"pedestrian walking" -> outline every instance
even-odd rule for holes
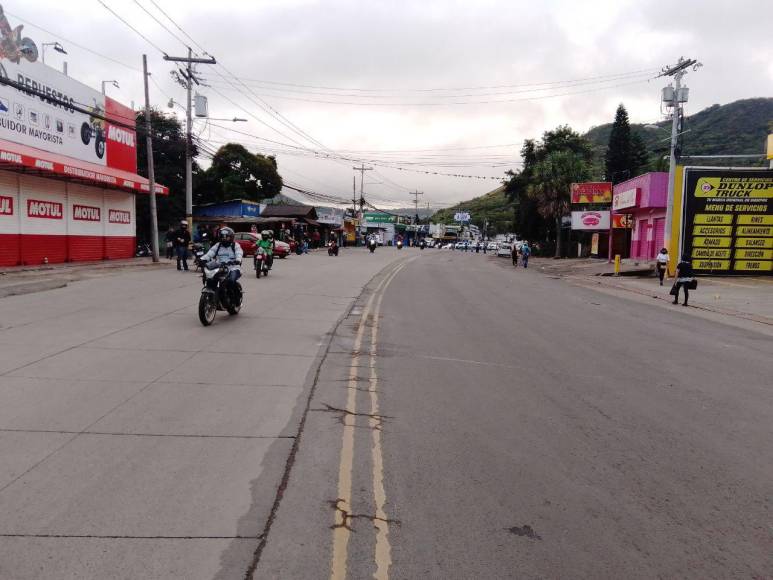
[[[516,245],[514,243],[511,248],[511,257],[513,266],[517,268],[518,264],[518,255],[519,251]]]
[[[679,290],[683,288],[684,294],[684,299],[683,306],[688,306],[689,294],[689,289],[697,289],[697,281],[694,277],[692,265],[687,255],[683,255],[681,260],[676,267],[676,280],[670,292],[674,297],[673,304],[678,304]]]
[[[190,232],[188,230],[188,224],[186,220],[182,220],[178,229],[175,233],[175,247],[177,259],[177,270],[183,270],[188,271],[188,266],[187,262],[188,254],[188,246],[191,240]]]
[[[166,257],[169,261],[174,257],[175,236],[175,232],[174,227],[170,225],[165,235],[166,253]]]
[[[666,248],[662,248],[658,254],[656,258],[656,265],[657,273],[659,280],[660,286],[663,286],[663,281],[668,267],[668,263],[669,259],[668,252]]]
[[[528,263],[529,257],[531,253],[531,249],[528,244],[528,241],[524,240],[522,244],[520,249],[522,260],[522,264],[523,268],[528,268]]]

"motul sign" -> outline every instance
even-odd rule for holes
[[[131,224],[131,215],[129,211],[110,209],[109,212],[109,223],[126,224]]]
[[[63,204],[58,202],[44,201],[29,199],[27,204],[28,210],[28,217],[52,219],[63,219]]]
[[[13,215],[14,211],[13,210],[13,198],[4,196],[0,196],[0,215]]]
[[[135,133],[112,125],[108,129],[107,137],[109,140],[126,145],[130,147],[135,147]]]
[[[98,207],[79,205],[73,205],[73,219],[76,220],[97,222],[101,221],[101,209]]]

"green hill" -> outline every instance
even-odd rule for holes
[[[506,198],[503,185],[482,196],[465,201],[448,208],[443,209],[435,213],[431,218],[434,223],[454,224],[454,214],[459,211],[465,211],[470,213],[473,224],[483,227],[484,222],[489,221],[489,233],[504,233],[513,231],[513,204]]]
[[[754,98],[741,100],[724,105],[716,104],[685,118],[684,125],[685,132],[682,136],[682,154],[689,155],[748,154],[761,153],[765,152],[765,142],[773,120],[773,98]],[[631,124],[632,131],[640,135],[649,149],[652,163],[668,154],[671,128],[670,121],[664,121],[656,124],[663,130],[659,130],[640,124]],[[584,136],[593,144],[596,157],[595,169],[603,167],[603,160],[611,131],[612,123],[591,128]],[[666,164],[659,169],[668,169]]]

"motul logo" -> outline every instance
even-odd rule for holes
[[[63,204],[56,202],[34,200],[30,199],[28,202],[28,217],[55,219],[63,219]]]
[[[111,126],[108,129],[107,138],[112,141],[126,145],[131,147],[135,147],[135,134],[119,127]]]
[[[109,223],[127,224],[131,224],[131,216],[129,211],[111,209],[109,212]]]
[[[0,196],[0,215],[13,215],[13,198],[4,196]]]
[[[99,207],[86,206],[80,205],[73,205],[73,219],[76,220],[100,222],[101,218],[101,211]]]

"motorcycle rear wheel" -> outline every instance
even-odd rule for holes
[[[214,298],[207,293],[203,293],[200,298],[198,310],[199,319],[203,326],[207,326],[211,325],[215,318],[216,314],[216,306],[214,303]]]

